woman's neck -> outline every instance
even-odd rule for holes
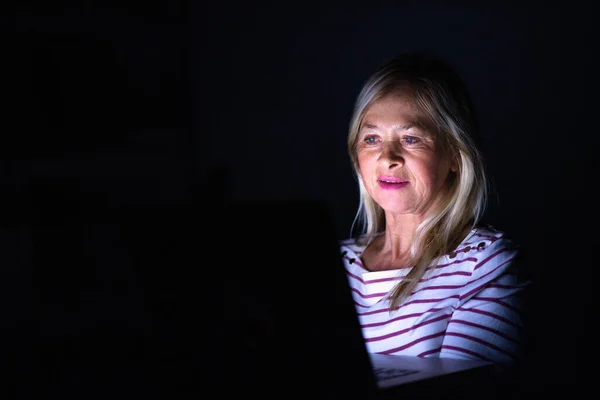
[[[363,257],[363,262],[366,268],[372,271],[379,270],[408,268],[412,266],[411,248],[416,229],[419,222],[413,219],[405,218],[402,222],[397,219],[388,220],[385,232],[374,239],[365,250]]]

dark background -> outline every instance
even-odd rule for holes
[[[518,241],[533,279],[531,338],[522,373],[520,392],[549,394],[587,390],[594,382],[598,355],[594,322],[598,315],[596,213],[598,82],[595,34],[597,13],[592,1],[558,2],[391,1],[349,2],[205,2],[114,2],[15,7],[1,18],[8,34],[4,36],[2,86],[5,102],[0,148],[3,165],[3,302],[7,324],[6,365],[19,392],[39,376],[53,389],[67,382],[55,365],[70,345],[59,341],[79,337],[96,326],[99,312],[123,322],[141,313],[137,295],[159,281],[172,292],[194,272],[182,266],[146,274],[146,287],[119,269],[88,273],[77,266],[82,259],[123,234],[111,224],[123,215],[142,224],[177,228],[189,209],[198,217],[193,231],[204,231],[203,218],[219,219],[219,207],[204,203],[210,200],[320,200],[331,206],[337,238],[346,238],[359,200],[344,142],[353,104],[363,81],[384,60],[404,50],[426,51],[445,59],[461,73],[472,93],[484,137],[484,152],[496,190],[485,219]],[[83,292],[114,296],[101,310],[85,308]],[[82,232],[48,227],[77,225],[82,215],[105,228]],[[119,275],[120,287],[93,286],[110,280]],[[243,228],[239,235],[252,235],[252,228]],[[188,280],[186,289],[195,290],[194,280]]]

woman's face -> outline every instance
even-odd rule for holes
[[[437,137],[426,129],[416,110],[406,98],[398,96],[388,96],[374,103],[367,111],[363,119],[358,136],[357,152],[361,178],[368,193],[387,213],[398,214],[411,214],[422,219],[434,203],[450,172],[456,170],[454,163],[443,151],[442,145]]]

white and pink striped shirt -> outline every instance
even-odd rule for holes
[[[481,359],[504,365],[512,365],[517,359],[524,321],[520,312],[520,294],[529,283],[518,276],[514,261],[518,251],[516,246],[500,232],[487,228],[480,227],[472,231],[453,253],[443,257],[437,266],[429,269],[409,298],[395,311],[390,313],[387,295],[410,269],[406,269],[369,272],[362,264],[361,257],[365,247],[356,245],[352,239],[341,241],[340,248],[368,352],[392,355],[407,355],[423,357],[439,357]]]

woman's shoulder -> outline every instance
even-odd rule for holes
[[[519,244],[505,232],[488,225],[482,225],[473,229],[456,251],[458,253],[462,248],[466,253],[457,254],[454,262],[459,263],[464,260],[470,259],[468,270],[468,283],[464,285],[461,299],[464,301],[482,293],[486,290],[484,297],[495,298],[502,298],[520,291],[529,284],[530,280],[519,259],[520,253]]]
[[[456,249],[449,254],[450,262],[465,262],[470,264],[471,273],[477,275],[491,273],[494,275],[503,271],[512,266],[515,259],[519,252],[519,246],[508,234],[489,225],[480,225],[473,229]]]
[[[485,249],[490,250],[504,248],[514,250],[518,249],[518,244],[505,232],[496,228],[491,225],[479,225],[471,230],[459,246],[457,250],[461,248],[471,248],[475,247],[481,250]]]

